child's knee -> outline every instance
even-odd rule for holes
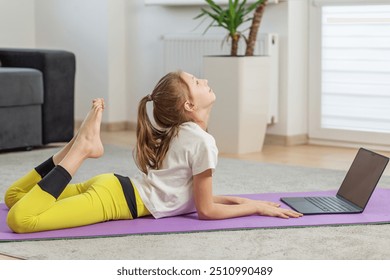
[[[6,205],[9,209],[11,209],[13,205],[17,202],[17,193],[18,193],[14,188],[10,187],[6,192],[5,194],[4,201]]]
[[[5,194],[4,201],[8,208],[11,208],[18,201],[36,185],[41,179],[40,175],[39,175],[35,169],[33,169],[24,176],[12,183],[10,187],[7,190]]]
[[[32,231],[31,226],[33,223],[32,218],[33,220],[33,217],[29,217],[22,212],[24,211],[19,211],[17,208],[19,207],[12,207],[8,213],[7,218],[7,223],[10,229],[15,232],[18,233],[25,233],[30,232]]]

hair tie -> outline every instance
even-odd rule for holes
[[[147,100],[149,101],[153,101],[152,97],[149,93],[147,96]]]

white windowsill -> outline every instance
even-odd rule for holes
[[[148,5],[157,5],[178,6],[187,6],[202,5],[206,5],[205,1],[203,0],[145,0],[145,4]],[[279,2],[288,1],[286,0],[269,0],[268,3],[271,4],[276,4]],[[220,4],[227,4],[229,0],[215,0],[215,3]],[[253,1],[255,0],[249,0],[246,2],[251,3],[255,2]]]

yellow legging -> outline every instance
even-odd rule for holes
[[[118,179],[113,173],[98,175],[83,183],[72,184],[68,184],[57,199],[42,189],[37,183],[42,179],[35,169],[34,169],[10,186],[5,195],[5,203],[10,209],[7,218],[8,226],[15,232],[19,233],[34,232],[66,228],[81,226],[110,220],[129,219],[133,218],[130,211],[123,193],[122,187]],[[151,215],[144,205],[136,189],[134,187],[138,217]]]

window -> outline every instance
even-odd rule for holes
[[[324,5],[316,8],[315,13],[321,21],[313,28],[320,32],[311,41],[311,48],[316,49],[311,52],[311,66],[313,80],[310,87],[311,104],[310,116],[313,120],[310,125],[309,134],[314,139],[355,142],[362,144],[386,145],[390,146],[390,5]]]

